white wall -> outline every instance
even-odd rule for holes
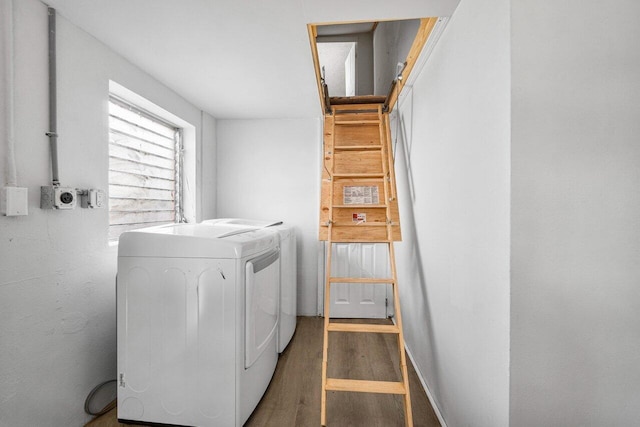
[[[201,200],[198,220],[214,217],[217,211],[217,156],[216,129],[217,121],[213,117],[202,111],[202,124],[200,137],[203,142],[201,145],[202,152],[199,163],[200,167],[200,185],[197,186],[201,195]]]
[[[445,422],[450,426],[508,426],[509,400],[509,331],[510,103],[509,0],[462,0],[412,90],[407,87],[399,103],[405,131],[397,146],[396,162],[403,241],[396,244],[400,294],[406,342],[417,368],[421,373]],[[492,24],[479,26],[478,21]],[[392,136],[397,128],[392,125]]]
[[[640,418],[640,126],[640,27],[636,21],[640,13],[640,3],[628,0],[602,1],[512,1],[513,127],[512,156],[512,235],[511,424],[515,426],[561,425],[566,426],[637,425]]]
[[[360,33],[351,35],[333,36],[321,36],[316,39],[319,45],[335,42],[356,42],[356,95],[369,95],[373,94],[374,80],[374,69],[373,35],[370,33]],[[337,91],[332,90],[331,84],[328,83],[329,86],[330,96],[344,96],[344,86],[342,90],[343,95],[334,95]],[[326,68],[327,74],[331,72],[331,65]],[[344,60],[341,65],[344,66]],[[321,61],[321,66],[324,65]]]
[[[46,5],[36,0],[15,1],[15,132],[18,184],[29,189],[29,216],[0,218],[0,426],[81,426],[88,419],[83,410],[84,399],[96,383],[116,377],[115,287],[116,249],[107,244],[108,210],[77,209],[65,212],[39,209],[40,186],[51,182],[49,144],[45,133],[48,129],[47,20]],[[63,185],[107,190],[108,146],[107,98],[110,78],[196,126],[199,146],[205,140],[204,168],[213,167],[215,135],[209,134],[214,124],[208,116],[206,128],[201,128],[202,112],[65,20],[58,17],[58,98],[60,178]],[[203,216],[215,214],[215,188],[204,193]],[[4,176],[4,162],[0,167],[0,176]]]
[[[388,94],[391,83],[397,77],[397,64],[405,62],[417,33],[420,26],[420,19],[413,19],[411,20],[389,21],[379,23],[374,33],[373,40],[374,72],[373,70],[374,86],[374,95],[385,96]]]
[[[354,47],[354,43],[350,42],[332,42],[328,43],[317,43],[318,58],[328,89],[330,97],[339,96],[344,97],[346,93],[346,77],[345,62],[350,52]]]
[[[321,123],[319,119],[278,120],[219,120],[217,124],[218,164],[218,217],[235,217],[268,220],[281,220],[296,227],[298,250],[297,256],[298,264],[298,314],[312,316],[317,314],[317,290],[319,199],[321,138]]]

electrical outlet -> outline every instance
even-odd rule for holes
[[[79,192],[81,199],[81,208],[101,208],[105,206],[105,195],[103,191],[94,189],[89,189],[87,190],[83,190]]]
[[[3,187],[0,196],[0,211],[3,215],[10,216],[28,215],[28,189],[20,187]]]
[[[71,209],[75,208],[77,201],[77,193],[76,189],[67,187],[49,186],[41,186],[41,209]]]

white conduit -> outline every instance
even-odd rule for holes
[[[50,140],[51,161],[52,171],[52,183],[55,187],[59,185],[58,169],[57,118],[57,76],[56,65],[57,61],[56,40],[56,10],[48,6],[48,45],[49,67],[49,130],[46,134]]]
[[[5,120],[6,130],[4,134],[6,146],[6,186],[17,187],[17,179],[15,157],[14,128],[14,40],[13,17],[13,0],[3,1],[6,10],[1,14],[2,18],[3,39],[5,43],[3,51],[4,55],[3,61],[4,67],[5,115]]]

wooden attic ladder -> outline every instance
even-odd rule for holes
[[[391,150],[388,113],[383,112],[382,104],[363,105],[334,105],[325,117],[324,140],[324,165],[322,187],[320,239],[328,241],[324,307],[324,333],[322,374],[321,425],[327,426],[327,393],[331,391],[377,393],[401,395],[404,401],[405,426],[413,425],[401,314],[399,304],[398,287],[393,241],[401,239],[396,194],[393,154]],[[380,333],[397,335],[401,380],[396,382],[333,378],[327,377],[330,333]],[[332,283],[357,284],[388,284],[392,286],[395,318],[395,324],[361,324],[330,322],[330,289]],[[335,243],[366,243],[387,243],[391,276],[382,278],[332,277],[332,248]],[[372,198],[366,200],[348,197],[363,190]]]

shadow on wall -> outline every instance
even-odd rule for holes
[[[394,156],[396,167],[396,179],[398,187],[403,241],[397,244],[398,257],[399,291],[404,290],[401,300],[404,327],[407,346],[414,359],[414,364],[422,377],[432,389],[435,384],[439,389],[438,369],[434,369],[438,364],[434,343],[434,334],[425,273],[417,228],[415,207],[416,191],[411,157],[413,109],[413,101],[412,92],[410,91],[396,108],[395,125],[391,125],[392,134],[395,126]]]

